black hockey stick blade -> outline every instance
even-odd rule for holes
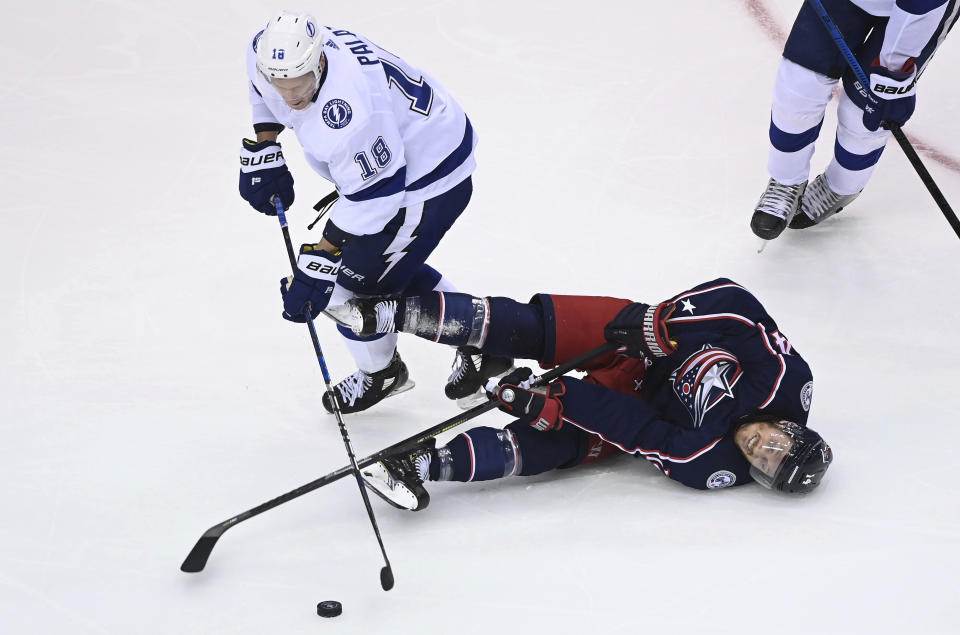
[[[392,569],[389,565],[382,568],[380,574],[381,586],[384,591],[388,591],[392,589],[394,585],[394,578]]]
[[[224,530],[219,524],[207,530],[197,542],[181,565],[181,571],[185,572],[194,573],[199,572],[203,570],[212,551]]]
[[[253,517],[343,478],[353,473],[352,465],[346,465],[330,473],[276,497],[210,528],[202,535],[181,566],[182,571],[192,573],[202,571],[218,540],[228,529]],[[491,400],[463,412],[358,461],[357,465],[361,469],[378,461],[387,456],[405,451],[427,440],[461,425],[496,407],[498,402]],[[618,346],[612,343],[606,343],[544,373],[532,385],[543,385],[580,366],[586,362],[616,350]],[[385,591],[393,586],[393,573],[388,565],[381,570],[381,584]]]

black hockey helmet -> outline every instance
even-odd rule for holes
[[[763,443],[762,451],[765,461],[744,451],[751,464],[750,475],[765,488],[790,494],[807,494],[818,486],[833,459],[832,449],[816,431],[796,423],[773,417],[766,417],[745,422],[766,422],[777,429],[757,443]]]

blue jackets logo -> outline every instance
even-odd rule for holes
[[[739,363],[736,357],[727,351],[707,345],[686,359],[680,367],[674,370],[669,380],[673,385],[674,392],[690,414],[694,428],[700,427],[707,412],[723,399],[734,397],[733,390],[742,373]]]
[[[322,112],[323,120],[330,128],[337,129],[343,128],[350,123],[352,116],[352,110],[348,103],[344,100],[338,98],[328,101],[324,106]]]
[[[706,482],[707,489],[715,489],[728,487],[734,485],[736,481],[736,475],[732,472],[725,470],[721,470],[715,472],[709,476]]]

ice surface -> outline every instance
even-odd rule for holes
[[[0,633],[313,633],[324,627],[342,633],[752,633],[956,632],[958,551],[957,416],[960,243],[892,140],[870,186],[852,208],[817,229],[787,233],[758,256],[748,217],[764,186],[769,102],[779,51],[775,35],[787,31],[799,1],[762,3],[758,0],[580,3],[507,1],[316,3],[319,22],[351,28],[431,71],[462,102],[481,138],[473,202],[431,261],[466,291],[524,298],[537,291],[615,295],[655,301],[721,274],[755,291],[815,370],[816,392],[811,422],[834,446],[836,462],[818,493],[801,500],[779,498],[754,486],[706,493],[686,489],[629,457],[552,475],[484,484],[435,484],[429,510],[411,515],[373,501],[397,580],[390,594],[379,588],[380,555],[354,483],[346,479],[227,531],[202,574],[181,574],[179,564],[205,528],[346,464],[337,426],[320,408],[322,380],[305,329],[282,321],[276,286],[288,266],[276,221],[252,211],[236,194],[238,142],[249,130],[243,55],[248,40],[279,2],[71,2],[54,0],[5,6],[0,117],[6,122],[1,167],[5,214],[0,281],[0,502]],[[403,337],[400,349],[419,387],[347,422],[358,455],[368,454],[456,413],[441,391],[452,357],[448,349]],[[955,160],[960,153],[960,109],[955,82],[960,46],[954,34],[925,73],[909,132]],[[298,198],[290,217],[296,242],[318,238],[310,205],[330,190],[288,142]],[[331,323],[318,325],[332,373],[340,378],[354,369]],[[927,165],[949,200],[960,208],[960,173],[927,158]],[[314,605],[325,598],[343,601],[344,615],[319,624]],[[814,170],[827,162],[835,118],[830,108]],[[496,412],[480,421],[503,424]]]

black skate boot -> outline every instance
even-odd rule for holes
[[[358,336],[367,337],[377,334],[396,332],[395,317],[399,301],[394,298],[355,298],[348,300],[345,304],[327,308],[326,313],[342,326],[349,328]]]
[[[336,384],[333,388],[342,414],[354,413],[367,409],[386,398],[406,391],[414,387],[415,383],[411,380],[406,366],[396,351],[390,364],[382,370],[369,374],[359,370]],[[330,401],[329,393],[324,393],[322,400],[323,406],[328,412],[333,413],[333,407]]]
[[[457,400],[458,405],[465,410],[488,400],[483,388],[485,383],[491,378],[501,376],[513,369],[513,359],[493,356],[482,353],[478,348],[467,346],[462,346],[457,348],[451,374],[445,387],[445,395],[452,400]]]
[[[750,223],[752,231],[759,237],[765,240],[772,240],[779,236],[790,223],[798,211],[806,185],[806,181],[800,184],[792,185],[784,185],[771,178],[756,207]]]
[[[415,511],[420,511],[428,506],[430,498],[428,493],[423,486],[423,482],[429,479],[429,467],[435,451],[435,439],[431,438],[410,451],[388,457],[361,470],[361,474],[367,487],[394,507]]]
[[[840,195],[833,191],[828,185],[824,174],[819,174],[804,192],[801,203],[801,212],[796,214],[790,224],[791,229],[804,229],[820,223],[831,216],[837,214],[859,196],[860,192],[848,195]]]

